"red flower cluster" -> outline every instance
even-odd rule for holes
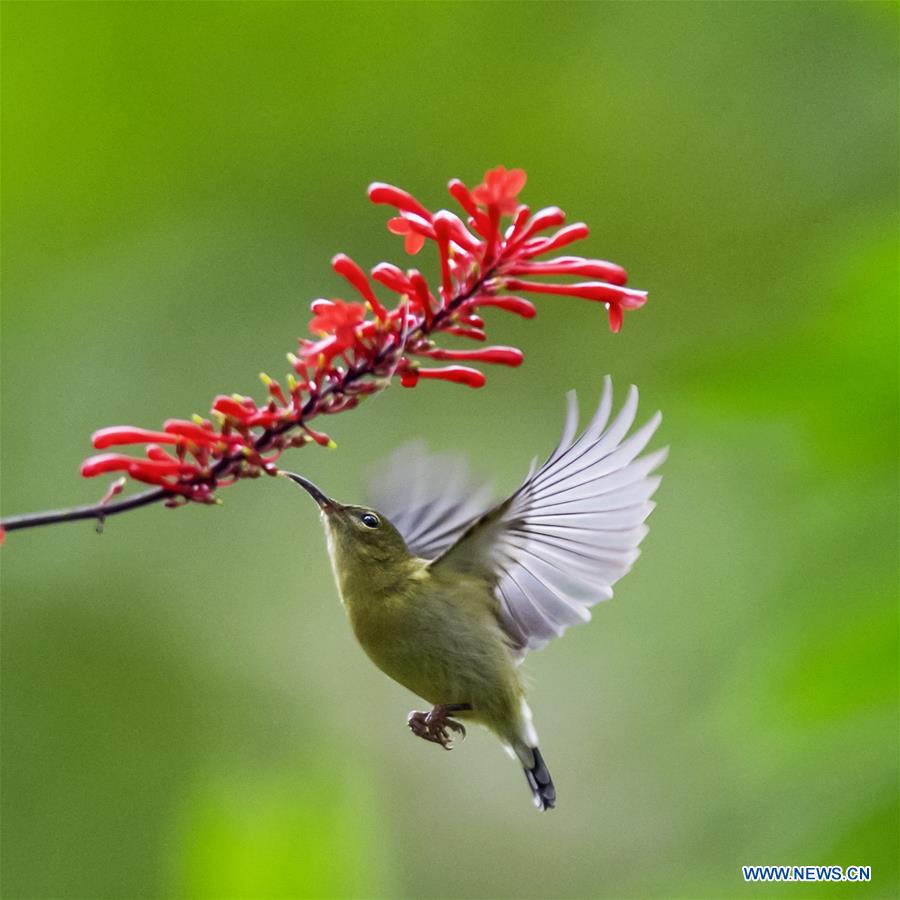
[[[611,262],[571,255],[537,260],[589,235],[583,222],[564,226],[565,214],[554,206],[534,212],[517,200],[527,178],[523,169],[508,170],[501,166],[487,172],[484,181],[471,191],[456,178],[449,183],[449,192],[463,210],[465,218],[443,208],[433,213],[407,192],[379,182],[368,187],[370,201],[397,209],[387,226],[392,233],[404,236],[407,252],[415,254],[430,240],[436,247],[440,264],[440,285],[434,289],[416,268],[406,270],[382,261],[367,273],[344,253],[333,257],[332,266],[362,298],[356,302],[320,299],[313,302],[310,331],[317,339],[301,339],[296,353],[287,354],[293,368],[284,385],[262,374],[269,398],[261,405],[241,395],[218,396],[212,404],[212,419],[167,420],[159,432],[124,425],[103,429],[92,435],[95,449],[144,444],[144,457],[109,452],[88,458],[81,467],[84,477],[122,471],[136,480],[161,487],[170,494],[169,503],[215,502],[214,491],[241,478],[276,473],[275,463],[283,450],[312,442],[333,447],[328,436],[309,427],[312,418],[353,408],[365,396],[386,388],[396,374],[403,386],[413,387],[422,379],[438,379],[479,388],[486,382],[482,372],[461,362],[475,362],[518,366],[524,357],[518,348],[497,346],[453,350],[437,346],[432,338],[441,332],[480,343],[486,340],[485,323],[479,312],[491,306],[531,319],[537,311],[523,293],[575,296],[605,304],[613,332],[620,330],[624,310],[642,307],[647,294],[625,287],[626,271]],[[390,309],[376,297],[372,281],[387,289],[397,299]],[[558,284],[533,280],[543,276],[572,276],[586,280]],[[447,366],[425,366],[422,361],[449,362]]]

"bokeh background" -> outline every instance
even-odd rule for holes
[[[521,370],[492,370],[484,391],[434,383],[390,392],[329,424],[340,449],[294,451],[287,461],[345,501],[361,498],[369,465],[410,437],[467,453],[506,490],[559,435],[565,390],[575,387],[587,412],[604,373],[641,386],[645,414],[661,407],[670,457],[641,562],[588,624],[527,661],[537,722],[561,800],[545,817],[533,811],[521,773],[483,732],[448,755],[411,738],[403,722],[417,700],[373,669],[354,643],[335,593],[314,508],[294,489],[266,479],[226,492],[224,508],[144,509],[110,521],[101,538],[87,522],[11,534],[2,551],[2,891],[7,898],[268,897],[592,897],[897,896],[897,6],[877,3],[611,4],[3,3],[3,511],[7,514],[95,500],[104,486],[77,475],[92,429],[115,422],[146,425],[204,410],[215,392],[259,393],[257,371],[281,374],[314,297],[344,291],[327,260],[340,249],[368,265],[405,256],[363,191],[371,179],[402,184],[436,207],[453,175],[472,183],[497,163],[528,169],[527,202],[559,205],[594,228],[585,252],[622,262],[651,301],[612,336],[597,305],[547,298],[533,323],[493,315],[492,337],[527,350]],[[871,864],[868,885],[743,885],[741,864]]]

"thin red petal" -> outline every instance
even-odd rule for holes
[[[536,308],[532,302],[523,298],[508,296],[478,295],[472,302],[472,306],[483,307],[495,307],[518,315],[527,319],[535,318]]]
[[[638,291],[602,282],[586,282],[571,284],[549,284],[527,281],[513,278],[506,281],[506,286],[512,289],[540,293],[582,297],[589,300],[601,302],[614,302],[622,304],[624,308],[639,308],[646,300],[647,294],[643,291]]]
[[[517,195],[524,187],[527,181],[527,173],[522,169],[512,169],[507,172],[504,185],[506,192],[510,195]]]
[[[171,433],[152,431],[140,428],[128,426],[112,426],[95,431],[92,436],[92,445],[98,450],[117,445],[125,445],[151,442],[175,444],[179,442],[179,438]]]
[[[372,203],[392,205],[402,210],[419,215],[429,221],[431,213],[408,192],[389,184],[374,182],[368,187],[368,196]]]
[[[177,461],[167,461],[144,459],[138,459],[120,454],[101,454],[90,457],[83,462],[81,468],[81,474],[85,477],[92,477],[112,471],[126,471],[133,475],[134,471],[158,475],[196,474],[199,470],[195,466]]]
[[[443,330],[450,334],[479,341],[486,341],[486,335],[483,330],[475,328],[468,328],[461,326],[451,326],[443,329]]]
[[[371,271],[372,278],[394,291],[398,293],[405,293],[413,291],[411,285],[405,274],[396,266],[386,262],[382,262],[373,267]]]
[[[404,245],[406,252],[411,255],[415,255],[421,250],[424,245],[426,240],[424,236],[411,230],[406,235]]]
[[[365,273],[358,264],[345,254],[339,253],[332,258],[331,263],[335,271],[346,279],[366,300],[372,310],[379,320],[384,321],[386,317],[386,311],[384,307],[376,297]]]
[[[525,243],[521,249],[521,256],[528,258],[557,250],[573,242],[587,238],[589,234],[589,227],[583,223],[574,223],[561,229],[552,236],[545,238],[535,238]]]
[[[518,367],[523,362],[524,354],[518,348],[502,346],[491,347],[469,350],[462,350],[439,348],[433,348],[418,354],[429,358],[439,360],[467,360]]]
[[[223,414],[237,419],[241,421],[245,421],[257,411],[254,403],[252,407],[244,403],[238,401],[231,397],[223,395],[219,395],[215,399],[211,408]]]
[[[525,225],[514,241],[510,242],[510,250],[514,247],[519,248],[530,238],[539,232],[551,227],[555,227],[562,224],[565,220],[565,213],[558,207],[549,207],[537,211]]]
[[[151,444],[146,448],[146,452],[149,459],[158,461],[177,462],[177,459],[162,448],[155,444]]]
[[[198,444],[209,445],[213,446],[220,442],[235,444],[245,444],[244,438],[237,434],[233,433],[226,435],[201,426],[191,421],[174,419],[164,421],[164,431],[183,436]]]
[[[621,329],[623,322],[623,309],[618,303],[608,303],[608,315],[610,328],[613,333],[618,333]]]
[[[448,211],[441,210],[436,213],[433,220],[434,230],[438,245],[441,271],[443,301],[448,303],[452,297],[453,287],[449,263],[449,245],[454,227],[453,219]]]
[[[483,373],[475,369],[463,366],[449,366],[441,368],[421,368],[417,370],[419,378],[442,380],[464,385],[475,388],[480,388],[487,382]]]
[[[470,192],[463,182],[458,179],[452,179],[448,185],[449,192],[469,216],[478,217],[479,211]]]
[[[627,281],[627,273],[622,267],[608,261],[587,259],[581,257],[569,256],[537,262],[525,261],[518,261],[506,270],[512,274],[539,274],[543,275],[560,274],[576,275],[584,277],[597,278],[618,285],[624,285]]]
[[[405,235],[410,233],[411,229],[408,221],[401,216],[396,216],[388,220],[387,227],[390,232],[396,235]]]

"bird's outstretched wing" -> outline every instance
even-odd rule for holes
[[[633,385],[620,412],[607,427],[612,406],[611,381],[607,376],[597,413],[580,436],[576,436],[578,423],[577,401],[574,392],[569,392],[567,419],[559,445],[539,469],[534,467],[518,490],[475,522],[431,566],[479,573],[494,580],[501,621],[517,649],[538,649],[569,626],[590,619],[589,607],[612,596],[612,585],[628,572],[639,554],[638,546],[648,530],[643,523],[654,507],[650,499],[661,479],[651,473],[665,460],[667,449],[639,457],[661,420],[659,412],[627,439],[637,411],[638,394]]]
[[[384,460],[374,472],[369,485],[369,496],[372,507],[384,513],[401,534],[413,555],[432,560],[453,544],[468,526],[491,507],[492,493],[490,486],[472,475],[464,458],[451,454],[429,454],[423,442],[415,442],[401,447]]]

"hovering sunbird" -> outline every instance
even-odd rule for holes
[[[453,733],[465,735],[464,721],[480,723],[493,731],[522,766],[538,809],[554,808],[557,792],[540,751],[519,667],[527,651],[541,648],[569,626],[590,619],[589,607],[612,596],[612,587],[636,561],[660,477],[653,474],[667,456],[665,449],[639,457],[662,419],[658,412],[641,428],[626,438],[637,413],[638,394],[633,385],[619,414],[610,422],[613,389],[607,376],[598,410],[579,436],[576,395],[570,391],[565,426],[559,444],[541,466],[535,463],[517,491],[492,506],[489,487],[471,476],[464,462],[454,457],[427,454],[420,445],[395,451],[373,482],[373,506],[344,505],[331,498],[303,476],[282,472],[310,493],[320,508],[336,583],[357,639],[377,668],[434,706],[430,711],[412,711],[406,721],[413,734],[450,750]]]

